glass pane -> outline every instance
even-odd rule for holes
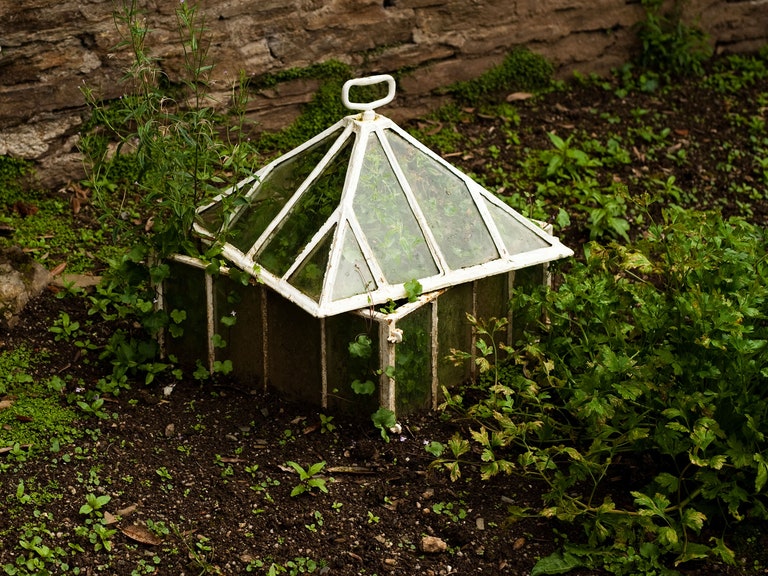
[[[409,205],[406,197],[375,134],[370,134],[359,181],[354,200],[354,209],[367,240],[389,283],[396,284],[437,274],[438,270],[426,243],[424,235]]]
[[[255,242],[325,155],[339,136],[340,131],[336,131],[307,150],[276,165],[265,177],[237,219],[232,227],[229,242],[246,254]]]
[[[493,203],[486,200],[486,205],[494,220],[505,245],[510,255],[520,254],[537,249],[550,247],[550,244],[511,215]]]
[[[411,412],[415,410],[428,407],[431,396],[432,386],[432,369],[431,320],[432,306],[425,305],[411,313],[397,323],[397,327],[403,330],[403,340],[396,348],[395,374],[397,411],[402,413]]]
[[[387,137],[409,185],[450,268],[457,269],[479,264],[496,259],[499,255],[491,236],[476,205],[464,181],[438,161],[419,150],[395,132],[388,129]]]
[[[315,248],[312,254],[309,255],[289,279],[290,283],[303,292],[316,300],[319,300],[328,263],[331,242],[335,226]]]
[[[377,288],[375,281],[357,240],[347,223],[343,248],[338,272],[334,281],[333,294],[333,301],[372,291]]]
[[[282,277],[308,243],[339,205],[349,163],[354,137],[350,137],[316,180],[305,190],[292,210],[284,219],[277,230],[258,254],[256,261],[265,268],[277,276]]]
[[[198,218],[201,225],[207,230],[212,233],[218,233],[224,221],[224,217],[225,209],[230,209],[232,206],[231,202],[252,188],[257,181],[254,177],[236,185],[236,189],[231,192],[228,196],[217,202],[199,214]]]

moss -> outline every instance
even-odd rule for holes
[[[0,156],[0,196],[7,201],[14,199],[14,201],[22,199],[19,195],[22,190],[23,177],[29,174],[32,170],[32,163],[27,160],[15,158],[8,156]]]
[[[445,92],[451,94],[458,100],[465,104],[478,105],[497,98],[500,94],[514,90],[523,91],[540,91],[551,87],[554,68],[544,57],[535,54],[524,48],[519,48],[508,54],[502,63],[490,69],[476,79],[456,83],[448,87]]]

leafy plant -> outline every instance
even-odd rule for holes
[[[396,432],[398,426],[395,413],[391,410],[381,407],[377,411],[372,414],[371,419],[374,425],[380,432],[382,438],[385,442],[389,442],[389,432]]]
[[[49,329],[50,332],[56,334],[55,339],[57,341],[69,341],[80,334],[80,326],[79,322],[73,320],[72,321],[68,313],[61,311],[59,317]]]
[[[733,553],[722,538],[704,539],[704,527],[710,523],[768,517],[764,488],[768,477],[763,441],[767,428],[768,403],[760,387],[768,360],[768,325],[765,320],[768,235],[764,230],[737,219],[727,220],[716,214],[689,213],[673,207],[662,210],[664,222],[650,226],[648,234],[630,246],[590,244],[585,262],[574,265],[557,291],[515,297],[515,322],[527,323],[527,332],[514,349],[509,363],[484,364],[489,395],[466,408],[460,395],[447,396],[445,407],[455,409],[475,423],[468,440],[458,436],[449,443],[450,453],[435,461],[457,479],[462,467],[477,465],[484,479],[503,473],[538,479],[547,486],[540,509],[510,509],[514,516],[534,514],[584,526],[585,542],[565,545],[563,550],[539,563],[536,574],[563,573],[578,566],[602,568],[616,574],[669,572],[671,567],[708,556],[734,563]],[[626,495],[618,500],[605,495],[610,479],[630,474]],[[645,454],[653,454],[653,467],[641,465]],[[481,456],[478,463],[471,458],[473,444]]]
[[[547,88],[552,84],[553,67],[546,59],[525,49],[516,49],[506,56],[504,60],[500,65],[493,67],[476,79],[455,84],[448,88],[448,92],[464,103],[477,104],[506,92],[528,90],[542,90]]]
[[[703,62],[710,57],[712,51],[708,43],[706,34],[699,28],[687,25],[682,19],[686,0],[674,0],[669,11],[663,11],[664,0],[640,0],[645,12],[645,19],[637,25],[637,34],[642,46],[638,60],[642,68],[659,73],[668,80],[672,77],[703,74]]]
[[[318,462],[305,469],[297,463],[293,461],[288,461],[287,465],[294,469],[299,477],[299,483],[291,491],[291,497],[295,497],[305,493],[310,492],[314,489],[317,489],[324,493],[328,493],[325,478],[318,476],[326,465],[325,461]]]
[[[151,34],[136,0],[124,0],[114,15],[121,41],[116,49],[128,51],[134,59],[123,80],[128,91],[119,101],[106,104],[89,88],[83,90],[93,116],[83,139],[83,149],[90,162],[91,172],[86,183],[104,215],[114,223],[116,231],[132,237],[144,238],[130,227],[132,218],[125,219],[126,200],[135,201],[136,216],[146,230],[151,230],[152,245],[162,256],[174,251],[197,252],[190,240],[190,233],[196,210],[203,200],[212,196],[225,184],[224,173],[231,173],[233,184],[243,173],[248,152],[245,144],[236,140],[240,127],[237,123],[225,133],[226,140],[221,139],[216,125],[218,119],[208,94],[212,65],[208,60],[209,43],[205,21],[195,2],[177,3],[176,13],[178,40],[183,68],[180,85],[164,90],[167,83],[157,61],[151,56],[148,42]],[[125,180],[125,189],[133,196],[116,201],[114,183]],[[126,160],[133,164],[129,180],[120,178],[120,171]],[[113,138],[118,141],[117,156],[110,156],[108,144]],[[243,91],[235,87],[233,94],[237,111]]]

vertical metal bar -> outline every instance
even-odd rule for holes
[[[471,350],[470,377],[473,381],[476,376],[476,344],[477,338],[474,326],[470,326],[471,334],[470,348]],[[478,281],[476,280],[472,282],[472,298],[471,311],[472,315],[476,320],[478,315],[477,293]]]
[[[511,305],[511,301],[515,286],[515,270],[509,272],[507,276],[507,307],[508,313],[507,320],[508,318],[507,333],[507,344],[511,345],[515,344],[512,341],[514,330],[513,324],[514,322],[514,313]]]
[[[438,404],[439,389],[438,374],[439,346],[438,327],[438,304],[439,298],[435,298],[431,304],[431,311],[432,315],[431,322],[431,370],[432,374],[431,383],[431,406],[432,410],[437,410]]]
[[[262,348],[263,370],[263,392],[266,393],[268,386],[269,362],[269,326],[268,311],[267,307],[268,301],[267,287],[261,284],[260,289],[261,305],[262,327]]]
[[[215,358],[215,348],[213,342],[213,338],[215,331],[213,279],[211,274],[205,273],[206,302],[207,338],[208,364],[209,372],[213,373]]]
[[[325,318],[321,316],[320,321],[320,335],[321,357],[321,407],[325,410],[328,406],[328,381],[327,350],[326,326]]]
[[[382,371],[380,378],[380,403],[381,407],[396,412],[396,382],[386,374],[388,366],[395,366],[396,358],[395,345],[397,344],[389,342],[388,338],[390,333],[390,323],[392,323],[394,329],[394,320],[387,320],[379,323],[380,361],[380,367]]]

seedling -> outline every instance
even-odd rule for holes
[[[293,488],[290,495],[294,497],[298,496],[306,492],[310,492],[314,489],[317,489],[324,493],[328,493],[325,479],[318,476],[327,463],[324,461],[318,462],[312,465],[306,470],[296,462],[288,460],[287,464],[296,471],[299,476],[300,483]]]

